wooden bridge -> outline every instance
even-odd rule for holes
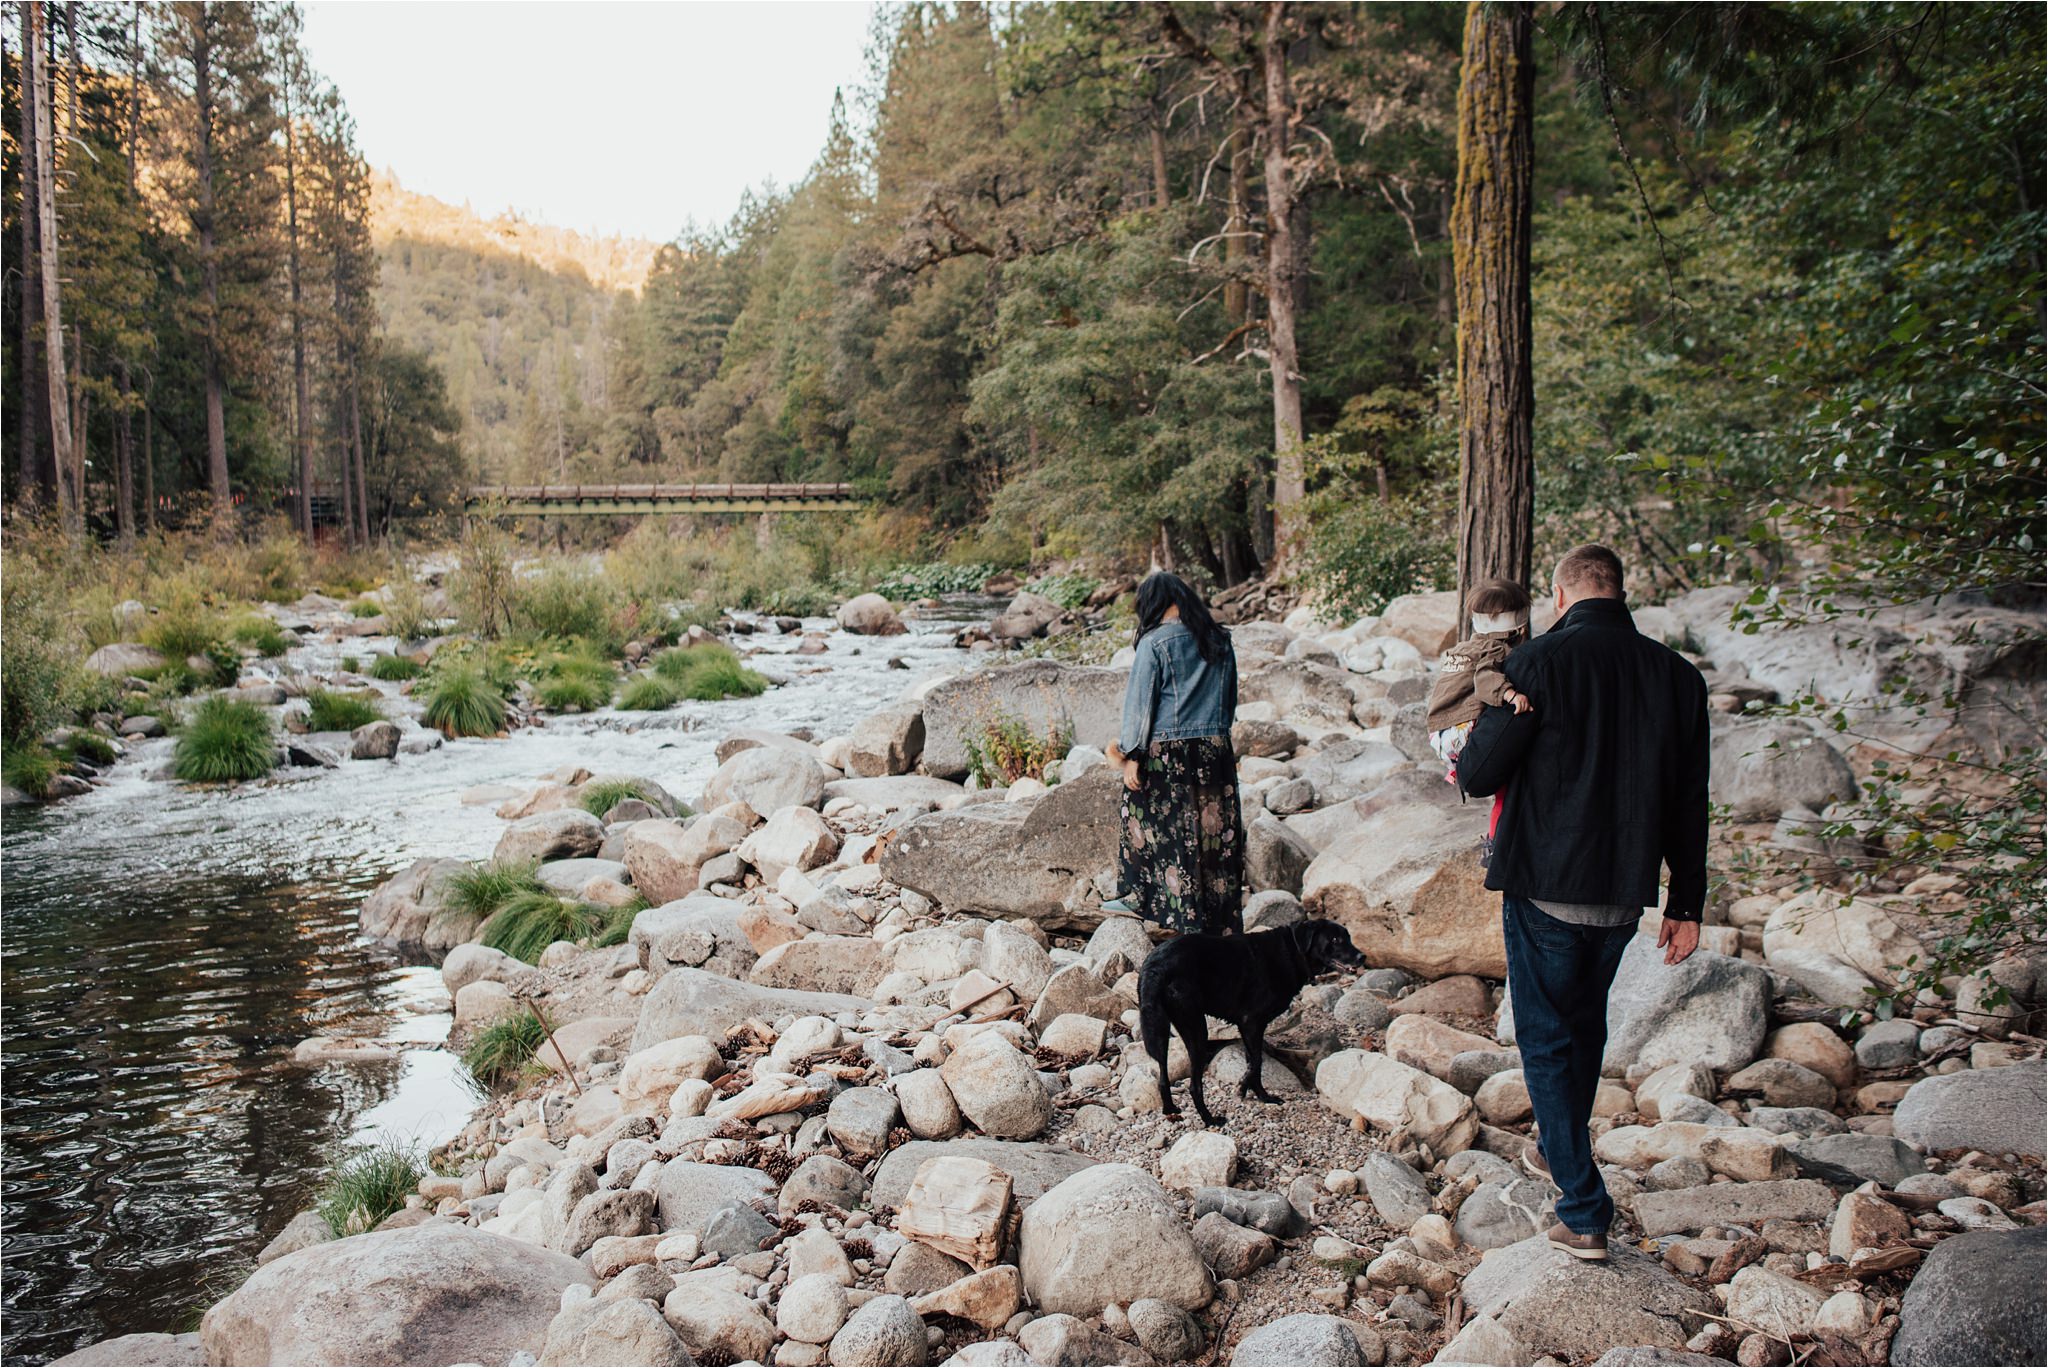
[[[466,499],[465,512],[473,516],[590,516],[678,513],[853,512],[866,506],[848,483],[725,483],[721,484],[636,484],[472,487]]]

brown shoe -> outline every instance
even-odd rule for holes
[[[1526,1145],[1520,1157],[1522,1166],[1533,1176],[1548,1181],[1553,1177],[1550,1167],[1544,1158],[1538,1144],[1532,1141]]]
[[[1608,1260],[1608,1240],[1605,1234],[1577,1234],[1560,1223],[1552,1226],[1547,1234],[1548,1242],[1552,1247],[1563,1251],[1580,1260],[1602,1262]]]

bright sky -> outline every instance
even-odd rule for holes
[[[304,43],[316,67],[338,87],[357,123],[360,146],[372,166],[391,168],[406,187],[489,215],[513,207],[532,220],[569,228],[668,241],[692,217],[704,225],[725,221],[748,186],[799,181],[824,143],[835,88],[852,93],[863,77],[869,0],[694,0],[688,3],[548,3],[502,0],[320,0],[305,5]]]

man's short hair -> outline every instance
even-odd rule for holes
[[[1584,544],[1569,551],[1559,563],[1556,573],[1556,583],[1561,588],[1593,597],[1622,598],[1624,577],[1622,560],[1613,550],[1601,544]]]

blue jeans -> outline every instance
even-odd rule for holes
[[[1541,1152],[1561,1193],[1555,1207],[1558,1220],[1576,1234],[1606,1234],[1613,1216],[1614,1206],[1595,1164],[1588,1131],[1606,1040],[1607,995],[1622,956],[1637,930],[1634,923],[1612,928],[1570,924],[1547,915],[1526,898],[1504,895],[1504,932],[1517,1043],[1539,1133]]]

